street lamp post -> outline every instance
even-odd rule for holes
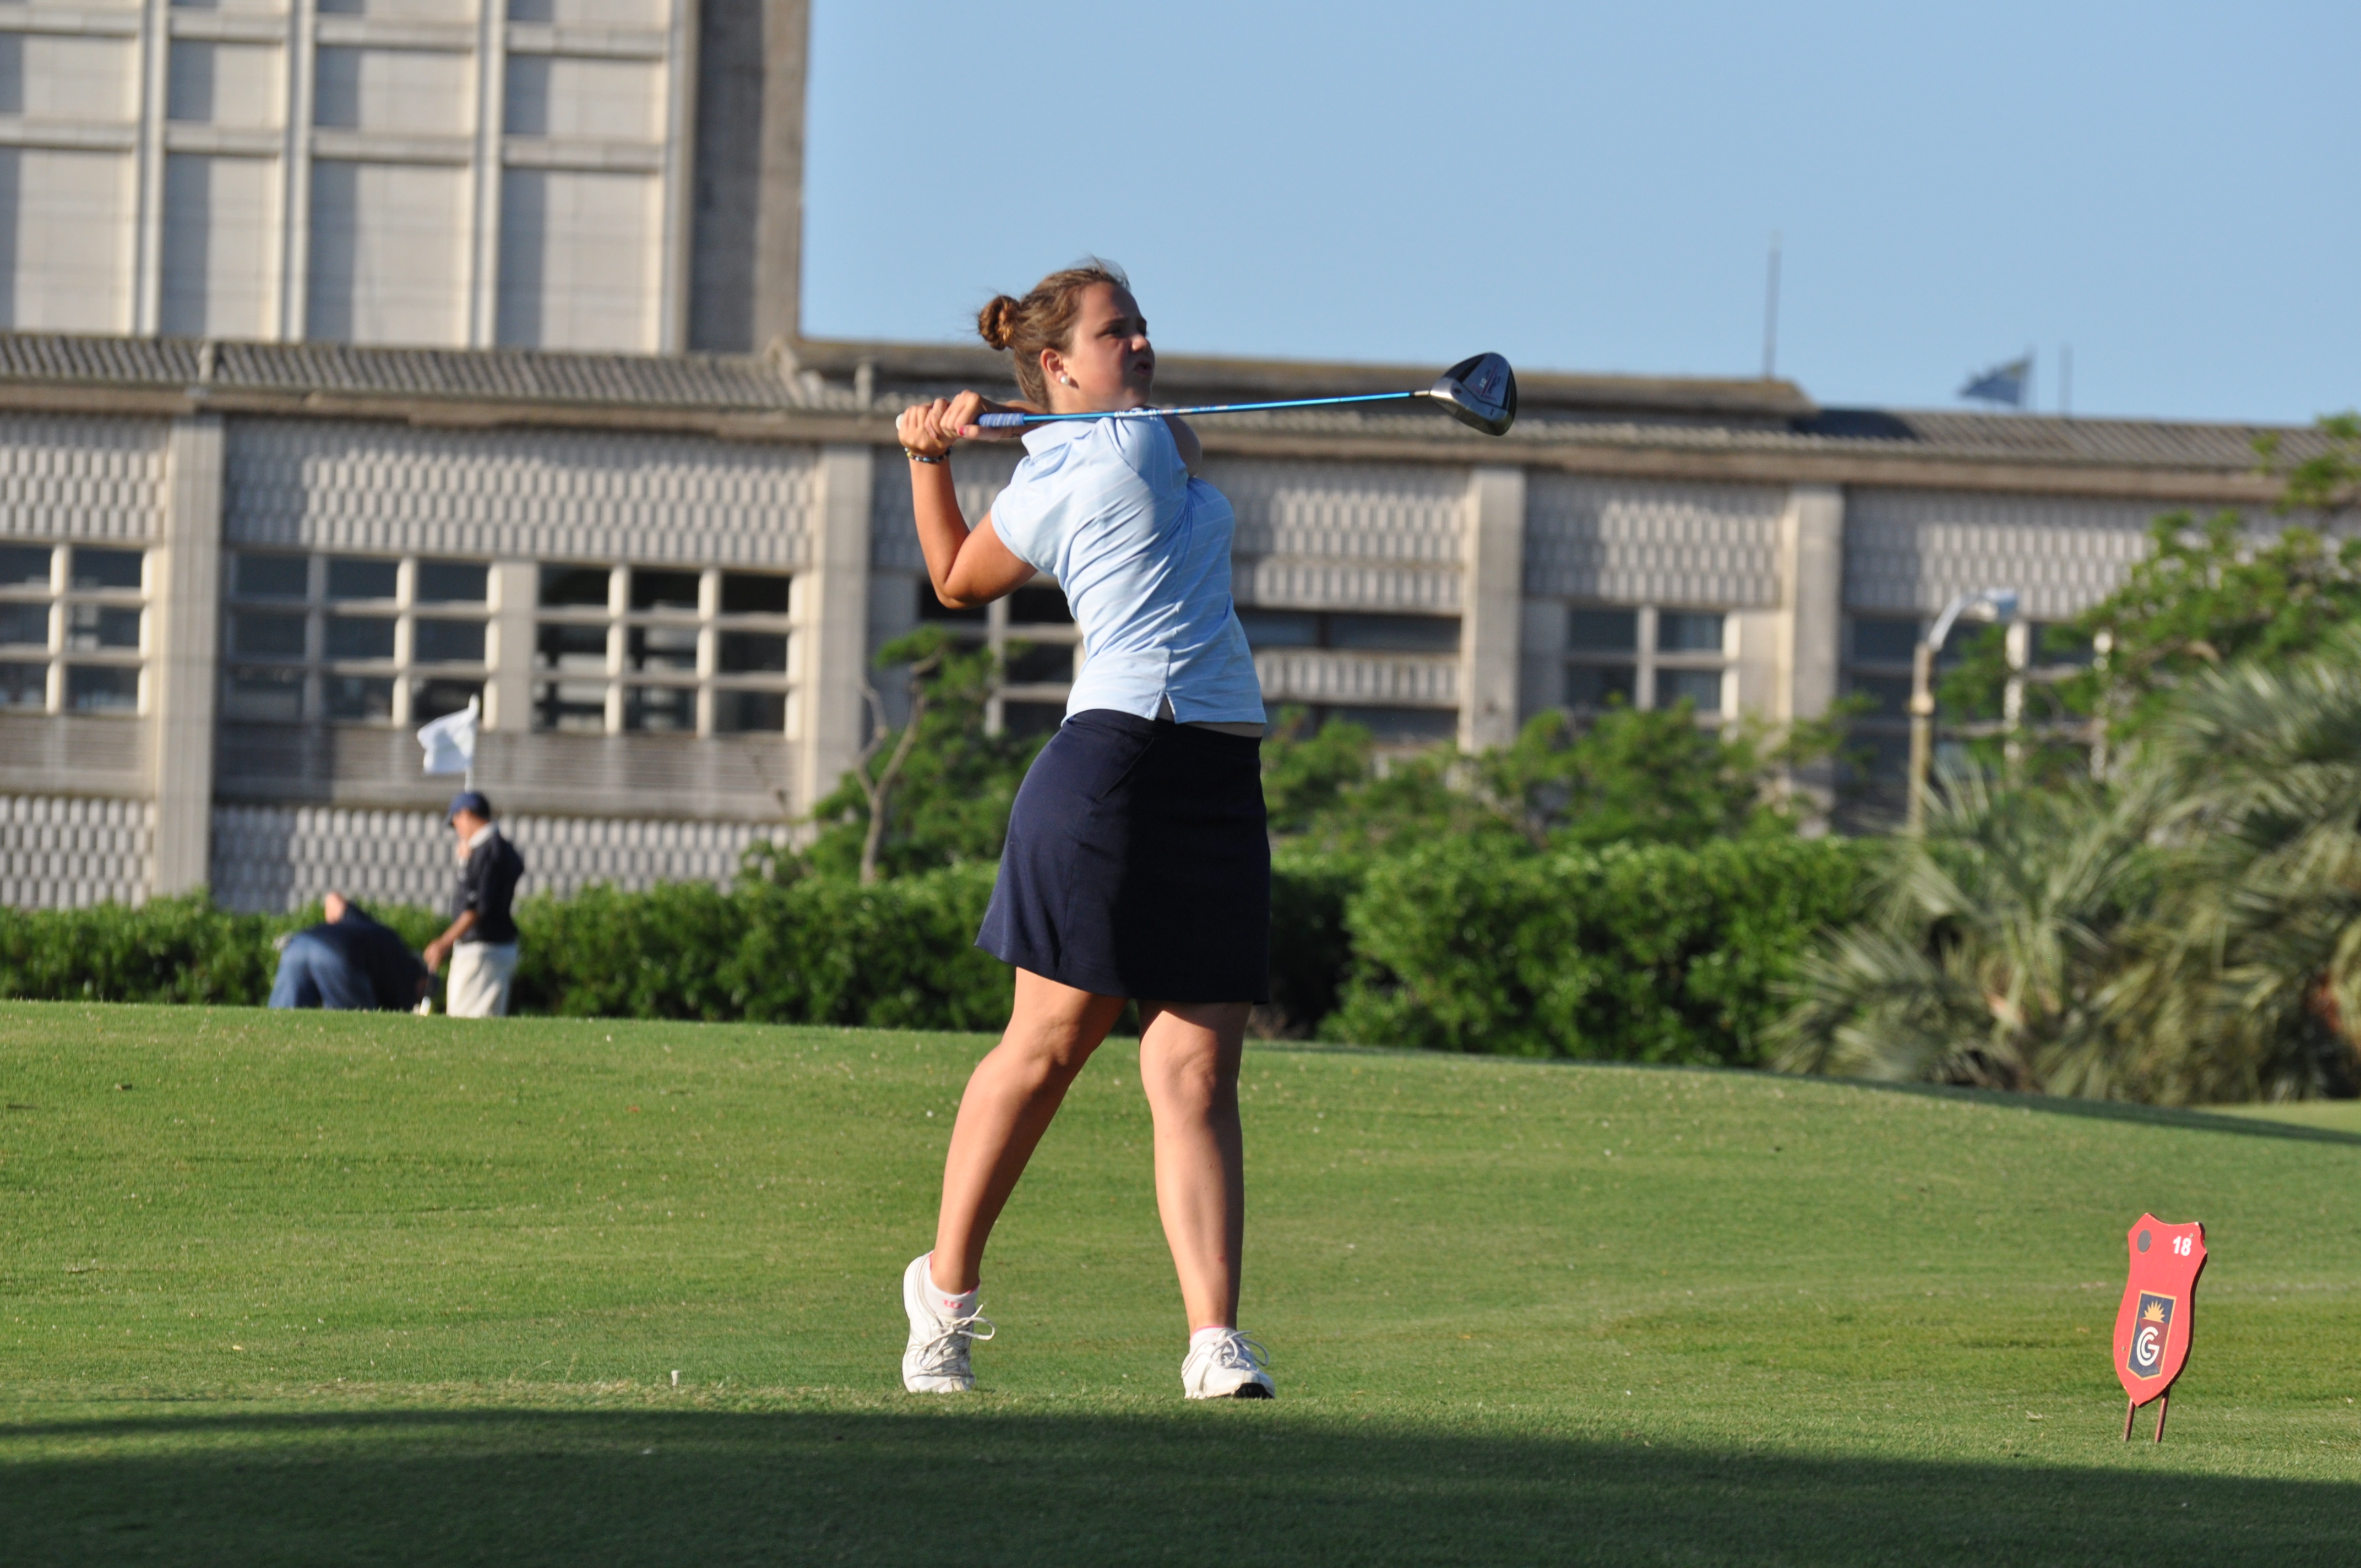
[[[2005,633],[2004,658],[2008,672],[2004,691],[2003,718],[2004,729],[2004,752],[2006,781],[2012,788],[2021,783],[2024,752],[2021,739],[2026,678],[2031,661],[2032,624],[2021,618],[2009,619]]]
[[[1929,787],[1934,743],[1934,714],[1933,677],[1936,660],[1955,624],[1962,620],[2011,622],[2010,661],[2013,673],[2023,669],[2026,629],[2018,621],[2019,594],[2014,588],[1992,587],[1957,595],[1949,602],[1926,636],[1915,646],[1913,660],[1907,824],[1913,833],[1923,828],[1925,794]],[[2013,689],[2012,707],[2022,701]]]

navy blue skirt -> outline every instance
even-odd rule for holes
[[[1076,988],[1108,995],[1166,1002],[1268,1001],[1270,872],[1257,740],[1094,708],[1070,717],[1034,762],[1016,796],[994,892],[975,945],[1005,961]]]

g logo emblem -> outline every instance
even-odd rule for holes
[[[2131,1336],[2125,1357],[2126,1368],[2135,1378],[2145,1379],[2162,1375],[2170,1327],[2177,1305],[2172,1295],[2143,1290],[2139,1295],[2133,1317]]]

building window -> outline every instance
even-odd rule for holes
[[[986,703],[986,732],[1026,736],[1053,732],[1061,722],[1082,655],[1079,633],[1064,594],[1053,579],[1043,577],[985,607],[958,609],[943,606],[925,578],[916,584],[918,617],[923,624],[937,625],[956,641],[990,649],[1000,674]]]
[[[1639,707],[1639,655],[1641,645],[1638,609],[1576,607],[1568,611],[1565,706],[1579,713],[1595,713],[1614,707]]]
[[[228,559],[223,712],[225,719],[272,723],[419,724],[457,710],[483,696],[494,655],[489,634],[490,576],[483,562],[240,551]]]
[[[1367,729],[1378,746],[1392,749],[1420,748],[1456,740],[1459,718],[1456,709],[1397,707],[1323,704],[1313,704],[1303,707],[1304,719],[1295,733],[1299,739],[1315,734],[1331,722],[1351,723]],[[1271,716],[1275,725],[1279,716],[1275,710]]]
[[[1256,607],[1236,610],[1250,647],[1257,652],[1321,650],[1363,655],[1421,655],[1427,659],[1455,658],[1461,648],[1461,620],[1455,616],[1316,610]],[[1368,729],[1379,744],[1392,749],[1421,746],[1455,738],[1459,720],[1455,708],[1312,704],[1304,706],[1310,734],[1331,720],[1352,722]],[[1274,710],[1281,705],[1274,699],[1266,705]]]
[[[690,568],[546,565],[540,567],[533,651],[533,729],[554,732],[675,734],[781,733],[786,729],[790,684],[792,578],[785,573]]]
[[[1701,719],[1718,719],[1730,714],[1730,619],[1720,610],[1668,608],[1577,606],[1568,609],[1564,705],[1578,714],[1594,714],[1613,707],[1668,709],[1686,700]]]
[[[1356,652],[1455,655],[1460,648],[1460,622],[1457,617],[1300,610],[1255,608],[1236,611],[1250,645],[1253,649],[1317,648]]]
[[[1846,626],[1845,688],[1848,694],[1867,699],[1869,706],[1861,721],[1862,729],[1872,731],[1897,724],[1906,727],[1915,650],[1925,623],[1916,618],[1850,617]]]
[[[139,548],[48,543],[0,543],[0,710],[135,717],[141,711],[147,628],[146,553]]]

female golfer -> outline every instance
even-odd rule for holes
[[[1244,1214],[1238,1076],[1246,1015],[1267,989],[1269,874],[1258,752],[1265,715],[1248,647],[1231,601],[1233,512],[1221,494],[1191,475],[1201,447],[1177,418],[1050,422],[1023,433],[1027,454],[985,518],[971,530],[955,494],[946,454],[994,404],[968,392],[906,410],[897,427],[910,464],[917,533],[935,594],[949,608],[979,607],[1049,573],[1065,590],[1086,649],[1062,727],[1035,761],[1016,798],[1001,869],[977,945],[1016,968],[1014,1013],[1002,1039],[969,1080],[951,1135],[934,1248],[906,1270],[905,1387],[919,1393],[971,1389],[970,1343],[991,1332],[977,1310],[982,1261],[990,1232],[1071,1085],[1131,998],[1139,1003],[1141,1075],[1153,1114],[1158,1203],[1191,1332],[1181,1376],[1188,1398],[1272,1396],[1263,1355],[1236,1327]],[[1051,274],[1022,299],[995,297],[978,318],[984,341],[1010,351],[1027,411],[1081,412],[1148,407],[1156,362],[1145,322],[1120,270],[1099,262]]]

